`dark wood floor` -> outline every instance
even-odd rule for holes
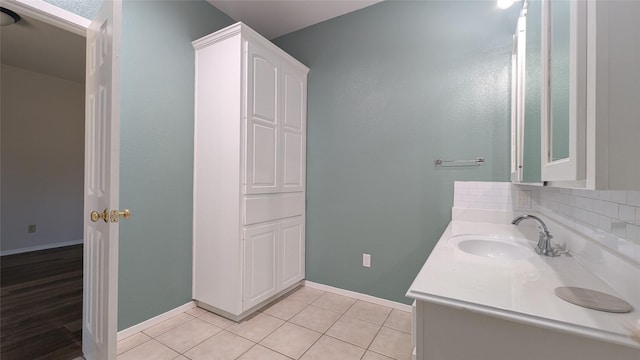
[[[82,355],[81,349],[83,245],[77,245],[59,248],[0,257],[0,359],[5,360],[18,360],[53,359],[70,360]]]

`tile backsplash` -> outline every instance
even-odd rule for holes
[[[640,264],[640,191],[601,191],[520,185],[515,185],[505,182],[467,182],[455,182],[454,193],[454,207],[459,208],[486,209],[508,211],[536,211],[594,240],[625,257]],[[531,198],[530,207],[518,207],[518,191],[525,191]]]

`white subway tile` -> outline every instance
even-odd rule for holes
[[[494,189],[505,190],[511,189],[512,185],[511,183],[507,182],[494,182],[493,185],[494,185],[493,187]]]
[[[640,243],[640,226],[635,225],[631,224],[627,224],[626,231],[626,239],[629,241],[636,243]]]
[[[612,230],[612,234],[620,238],[626,238],[626,223],[619,221],[613,220],[611,224]]]
[[[461,188],[472,189],[470,188],[475,188],[475,186],[473,182],[465,181],[459,181],[458,183],[457,181],[457,186]]]
[[[600,217],[597,213],[589,212],[589,218],[588,223],[593,226],[596,227],[600,226],[599,225],[599,221]]]
[[[480,189],[491,189],[492,187],[492,183],[490,182],[477,182],[477,188]]]
[[[638,225],[640,225],[640,208],[637,208],[636,211],[636,219],[635,223]]]
[[[582,197],[578,197],[576,200],[576,206],[584,210],[591,211],[593,211],[594,206],[593,199]]]
[[[578,209],[578,215],[577,220],[578,220],[584,223],[588,223],[589,221],[589,212],[582,209]]]
[[[634,223],[636,219],[636,208],[632,206],[624,205],[619,205],[619,219],[628,223]]]
[[[618,218],[618,204],[613,202],[605,202],[606,211],[606,215],[611,218],[616,219]]]
[[[611,196],[609,191],[597,191],[599,199],[606,201],[611,201]]]
[[[591,199],[599,199],[599,196],[598,191],[590,190],[585,190],[587,191],[586,196],[587,197]]]
[[[492,201],[493,197],[488,195],[484,195],[484,194],[478,197],[478,202],[487,203],[493,202]]]
[[[611,219],[608,217],[600,215],[599,218],[598,227],[604,231],[610,233],[611,231]]]
[[[616,202],[620,204],[625,204],[626,202],[626,191],[610,191],[611,195],[611,201]]]
[[[627,204],[633,206],[640,207],[640,191],[628,191],[627,194]]]
[[[606,211],[605,202],[601,200],[594,200],[594,206],[593,208],[595,212],[601,215],[605,215],[606,213]]]

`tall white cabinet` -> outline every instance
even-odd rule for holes
[[[195,108],[193,228],[193,297],[199,305],[236,321],[256,310],[265,303],[299,284],[304,279],[305,169],[306,147],[306,83],[308,68],[242,23],[238,23],[193,42],[195,50]]]

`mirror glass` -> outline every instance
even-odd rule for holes
[[[522,148],[523,153],[522,160],[522,182],[533,183],[541,183],[541,103],[542,67],[541,54],[542,27],[541,23],[542,7],[541,0],[530,0],[525,2],[526,10],[526,39],[525,62],[524,91],[523,141]]]
[[[550,35],[550,116],[550,161],[564,159],[569,157],[569,112],[570,106],[569,102],[570,86],[570,1],[550,1],[550,24],[551,28]]]

